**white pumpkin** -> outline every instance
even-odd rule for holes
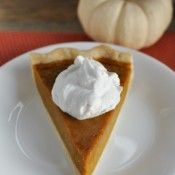
[[[85,31],[89,36],[98,41],[115,43],[126,46],[138,49],[149,46],[156,42],[162,35],[168,26],[171,20],[173,8],[172,7],[172,0],[80,0],[78,7],[78,15],[81,23]]]

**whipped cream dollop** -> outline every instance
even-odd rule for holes
[[[120,95],[122,88],[120,85],[120,80],[117,74],[112,72],[108,72],[106,68],[99,62],[94,60],[95,59],[88,58],[81,56],[76,56],[78,57],[74,60],[74,64],[71,65],[65,70],[58,75],[55,81],[52,91],[52,98],[56,105],[63,111],[80,120],[91,118],[95,117],[111,110],[115,108],[115,106],[119,103],[120,99]]]

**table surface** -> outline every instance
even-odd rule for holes
[[[0,30],[12,31],[47,31],[70,32],[82,32],[83,30],[78,20],[77,15],[77,8],[78,0],[0,0]],[[172,21],[172,22],[168,29],[170,31],[175,31],[175,14]]]

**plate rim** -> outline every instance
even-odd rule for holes
[[[44,50],[50,48],[58,46],[58,48],[64,46],[62,47],[67,47],[63,45],[77,45],[81,44],[86,45],[94,45],[103,44],[108,45],[112,47],[117,48],[124,50],[126,50],[126,49],[134,54],[137,54],[142,56],[143,57],[147,57],[149,61],[151,61],[155,64],[156,64],[165,71],[175,77],[175,71],[167,65],[166,64],[162,62],[158,59],[154,57],[142,52],[135,49],[130,48],[114,44],[110,43],[99,42],[87,41],[75,41],[71,42],[65,42],[52,44],[41,47],[36,48],[23,53],[17,56],[12,58],[8,61],[0,66],[0,74],[1,72],[1,71],[17,60],[19,58],[29,54],[31,52],[40,52],[40,50]]]

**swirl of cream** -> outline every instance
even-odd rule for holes
[[[80,120],[91,118],[98,116],[111,110],[115,108],[115,106],[119,103],[120,99],[120,95],[122,88],[120,85],[120,80],[117,74],[113,72],[108,72],[106,68],[99,62],[93,59],[81,56],[77,56],[77,57],[74,61],[74,63],[65,70],[58,75],[55,81],[52,91],[52,98],[55,104],[63,111]]]

